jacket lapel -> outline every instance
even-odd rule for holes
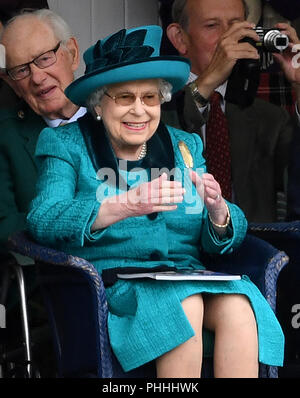
[[[19,107],[16,116],[21,123],[21,127],[19,131],[24,140],[24,145],[25,149],[35,164],[35,151],[37,142],[39,135],[43,128],[47,127],[45,121],[39,116],[34,113],[29,107],[25,106],[26,107]]]
[[[230,134],[230,139],[232,158],[232,164],[234,187],[236,192],[243,190],[244,185],[249,183],[248,177],[250,172],[251,165],[253,165],[253,159],[255,148],[257,129],[256,121],[257,117],[253,106],[243,109],[231,103],[227,103],[225,113],[229,124]]]

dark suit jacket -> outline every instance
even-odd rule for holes
[[[13,108],[17,106],[20,101],[20,100],[14,92],[4,81],[0,79],[0,109],[5,108],[5,109],[9,108]]]
[[[23,105],[9,110],[0,109],[0,181],[1,185],[0,204],[0,250],[5,243],[9,235],[14,232],[25,228],[26,222],[26,215],[29,205],[35,194],[35,187],[37,176],[37,170],[34,155],[37,139],[41,131],[46,125],[43,119],[37,115],[26,105],[22,103]]]
[[[300,220],[300,127],[298,127],[296,131],[292,142],[290,154],[290,159],[288,171],[288,176],[287,199],[287,217],[289,221],[296,220]]]
[[[293,124],[289,115],[286,111],[272,104],[256,98],[254,103],[246,109],[242,109],[235,105],[227,102],[225,113],[229,122],[232,166],[234,201],[245,213],[249,222],[276,222],[276,212],[277,192],[285,190],[284,183],[284,177],[288,163],[289,147],[293,132]],[[165,123],[170,124],[190,132],[201,132],[201,126],[206,122],[208,115],[202,115],[193,101],[189,89],[174,98],[176,104],[175,108],[169,105],[163,113],[163,119]]]
[[[289,0],[288,2],[284,2],[281,0],[268,0],[271,6],[282,16],[288,19],[289,20],[294,20],[294,19],[299,17],[300,15],[300,7],[299,0]]]

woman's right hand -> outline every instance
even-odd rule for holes
[[[143,183],[137,187],[122,194],[105,199],[102,203],[99,210],[98,215],[91,229],[92,232],[96,230],[102,229],[117,222],[130,217],[136,217],[150,214],[155,212],[170,211],[176,210],[178,203],[182,203],[185,190],[182,186],[181,182],[175,181],[169,181],[166,173],[163,173],[161,176],[147,183]]]
[[[127,197],[124,209],[127,217],[135,217],[150,214],[154,212],[169,211],[175,210],[177,207],[176,203],[179,203],[183,201],[183,196],[185,191],[180,182],[176,181],[169,181],[165,172],[160,177],[149,182],[141,184],[136,188],[126,192],[126,197]]]

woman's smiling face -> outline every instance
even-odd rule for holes
[[[106,93],[102,98],[100,104],[94,108],[96,113],[101,116],[109,136],[113,148],[117,156],[122,159],[135,160],[139,153],[144,142],[148,141],[156,131],[160,121],[161,109],[160,102],[152,106],[142,102],[144,97],[145,100],[160,96],[159,87],[159,83],[157,79],[139,80],[130,82],[120,83],[108,86]],[[129,105],[123,105],[116,103],[113,97],[128,97],[134,96],[134,102]]]

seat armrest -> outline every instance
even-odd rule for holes
[[[221,255],[205,255],[203,259],[207,268],[217,271],[221,271],[233,274],[238,274],[247,275],[260,290],[275,312],[276,306],[276,287],[279,274],[283,268],[287,265],[289,258],[286,253],[277,249],[267,242],[251,234],[247,234],[242,244],[236,250],[229,254]]]
[[[54,337],[54,343],[59,360],[57,364],[61,365],[61,376],[70,377],[80,377],[80,358],[73,358],[73,363],[67,359],[72,353],[72,340],[77,333],[78,339],[75,344],[79,345],[86,333],[85,325],[78,324],[78,313],[73,306],[81,309],[82,303],[85,299],[85,292],[89,292],[93,326],[89,330],[97,330],[99,343],[98,347],[99,353],[98,357],[97,372],[97,377],[113,377],[111,351],[107,329],[107,322],[108,310],[104,285],[101,276],[92,264],[84,259],[36,244],[26,232],[20,232],[10,237],[7,248],[13,253],[33,259],[37,267],[40,282],[44,295]],[[69,373],[77,369],[79,373]],[[96,354],[90,351],[91,356]]]

